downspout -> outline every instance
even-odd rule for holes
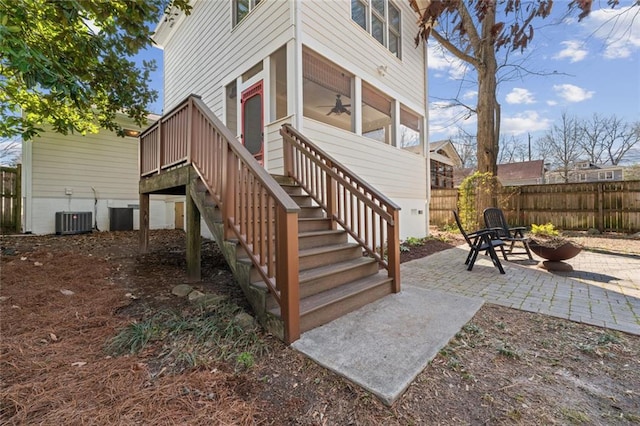
[[[425,40],[423,44],[424,56],[424,109],[425,113],[423,139],[423,150],[425,155],[427,180],[426,195],[425,218],[426,223],[425,225],[426,235],[429,236],[430,214],[431,182],[430,163],[429,134],[429,102],[428,69],[428,49],[427,40]]]

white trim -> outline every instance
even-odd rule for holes
[[[353,97],[351,111],[352,111],[353,129],[354,133],[358,135],[362,135],[362,79],[357,76],[352,77],[353,91]]]
[[[33,140],[26,141],[22,140],[22,175],[21,182],[22,204],[22,232],[31,232],[33,227],[33,219],[31,214],[33,203],[32,177],[33,171]]]
[[[302,49],[303,45],[302,40],[302,9],[303,5],[302,0],[295,0],[293,5],[295,20],[294,19],[295,33],[294,38],[295,48],[292,53],[294,62],[293,67],[294,72],[291,79],[294,85],[294,89],[291,94],[293,96],[291,104],[295,106],[294,114],[295,116],[293,124],[296,129],[301,132],[304,132],[303,107],[303,68]]]

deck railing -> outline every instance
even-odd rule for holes
[[[388,271],[388,276],[393,279],[395,292],[400,291],[399,244],[399,207],[374,188],[360,179],[355,174],[325,153],[292,127],[286,123],[281,129],[284,146],[284,164],[285,174],[293,178],[328,214],[335,224],[340,225],[371,256],[377,260],[380,265]]]
[[[298,271],[298,206],[197,96],[192,95],[140,135],[140,168],[142,177],[150,176],[179,165],[192,164],[220,210],[224,226],[224,239],[235,238],[239,241],[281,308],[281,313],[285,328],[284,337],[287,342],[298,340],[300,333],[299,284]]]

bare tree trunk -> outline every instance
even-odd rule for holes
[[[477,110],[478,126],[478,133],[477,137],[478,149],[477,155],[479,172],[490,172],[493,176],[497,176],[497,161],[499,145],[500,107],[496,98],[497,81],[496,77],[497,71],[497,62],[495,56],[492,29],[495,23],[495,5],[485,14],[482,24],[481,42],[475,56],[480,59],[477,69],[479,85]],[[490,202],[493,206],[497,206],[497,194],[491,193]]]

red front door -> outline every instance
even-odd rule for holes
[[[263,118],[263,82],[260,81],[242,92],[241,100],[242,110],[242,129],[241,138],[242,142],[249,151],[261,165],[264,165],[264,141]]]

